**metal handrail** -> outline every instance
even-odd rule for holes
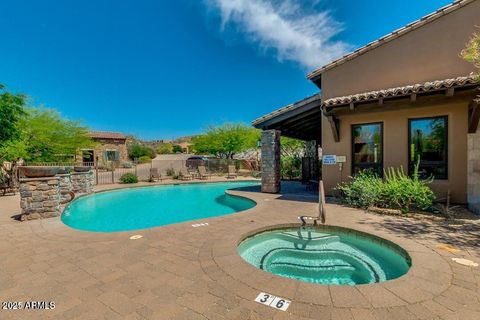
[[[319,182],[319,214],[317,217],[307,216],[299,216],[298,219],[302,222],[302,226],[304,226],[307,224],[307,220],[313,220],[313,224],[317,226],[317,221],[320,220],[322,224],[325,224],[326,220],[326,208],[325,204],[326,204],[324,188],[323,182],[321,179]]]

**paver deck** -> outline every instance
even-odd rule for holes
[[[78,231],[65,226],[59,218],[25,222],[14,221],[9,217],[19,212],[17,196],[0,197],[0,301],[54,301],[56,306],[54,310],[0,310],[0,319],[356,319],[480,319],[480,269],[459,265],[452,261],[451,257],[461,257],[480,262],[480,225],[474,222],[459,226],[443,225],[404,218],[380,216],[332,204],[327,205],[327,223],[359,230],[377,235],[397,243],[407,250],[412,258],[412,267],[406,276],[380,284],[353,286],[324,286],[306,283],[280,277],[258,270],[241,259],[236,252],[236,245],[246,234],[276,225],[296,223],[298,214],[314,215],[318,205],[307,196],[262,194],[254,190],[229,191],[257,201],[257,206],[247,211],[221,217],[196,221],[195,223],[208,221],[209,226],[194,228],[190,222],[129,232],[111,233],[98,233]],[[289,299],[293,301],[286,312],[276,310],[253,301],[261,291]],[[130,241],[129,237],[136,234],[144,235],[141,239]],[[115,188],[119,185],[102,187],[102,189]],[[445,250],[453,246],[459,251]]]

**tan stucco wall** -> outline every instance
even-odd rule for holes
[[[436,101],[419,99],[416,103],[412,104],[407,100],[397,102],[391,106],[387,105],[380,111],[361,112],[360,106],[356,112],[337,116],[340,120],[340,142],[334,142],[330,125],[324,116],[322,120],[323,148],[323,155],[333,154],[347,156],[347,162],[344,166],[343,177],[344,182],[351,173],[351,155],[352,151],[351,130],[351,125],[356,124],[376,122],[384,122],[384,167],[398,167],[403,166],[407,171],[408,165],[408,119],[435,116],[448,115],[448,180],[436,180],[431,186],[439,198],[445,197],[447,190],[451,190],[452,201],[459,203],[467,203],[467,158],[468,102],[472,97],[454,98],[440,98]],[[322,172],[324,183],[328,194],[332,194],[332,190],[340,181],[340,173],[338,165],[323,165]]]
[[[322,75],[322,99],[328,99],[334,97],[406,85],[467,75],[474,70],[472,65],[462,60],[459,55],[472,33],[479,30],[475,25],[480,25],[480,1],[475,1],[465,6],[402,36],[363,54],[330,70],[325,71]]]

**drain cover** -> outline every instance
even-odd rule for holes
[[[439,244],[441,245],[437,245],[437,248],[451,253],[455,253],[461,251],[458,248],[451,246],[447,244]]]
[[[142,235],[134,235],[132,236],[128,239],[135,240],[139,239],[143,237]]]
[[[474,267],[478,267],[478,263],[476,263],[470,260],[461,258],[452,258],[453,261],[459,264],[466,266]]]

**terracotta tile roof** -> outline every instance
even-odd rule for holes
[[[397,38],[405,34],[437,19],[468,4],[478,0],[458,0],[441,8],[436,11],[417,20],[401,28],[394,31],[389,34],[362,47],[318,69],[313,71],[307,75],[307,79],[311,80],[319,76],[324,72],[348,61],[358,56]]]
[[[317,93],[313,95],[305,98],[292,104],[290,104],[274,111],[256,119],[250,123],[254,126],[269,119],[273,118],[279,115],[296,109],[301,107],[308,103],[321,98],[320,94],[318,93]]]
[[[125,140],[126,138],[122,133],[114,132],[107,132],[95,131],[91,131],[90,133],[89,131],[89,136],[95,139],[110,139]]]
[[[422,93],[442,90],[450,88],[466,86],[479,84],[474,78],[473,76],[463,76],[465,77],[460,77],[449,79],[427,82],[420,84],[409,85],[381,90],[367,92],[345,96],[332,98],[323,101],[322,106],[329,107],[341,105],[346,105],[352,103],[365,102],[379,99],[380,98],[389,98],[409,95],[413,93]]]

